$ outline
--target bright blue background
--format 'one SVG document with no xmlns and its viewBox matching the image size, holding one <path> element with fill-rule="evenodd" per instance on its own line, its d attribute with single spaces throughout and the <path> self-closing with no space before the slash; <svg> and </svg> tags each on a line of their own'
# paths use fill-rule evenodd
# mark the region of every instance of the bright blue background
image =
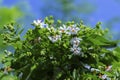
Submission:
<svg viewBox="0 0 120 80">
<path fill-rule="evenodd" d="M 89 13 L 90 14 L 85 14 L 84 12 L 82 13 L 81 11 L 81 14 L 77 13 L 74 11 L 72 12 L 76 15 L 81 19 L 84 21 L 85 20 L 87 21 L 83 22 L 87 25 L 92 26 L 94 27 L 96 23 L 100 21 L 101 23 L 102 21 L 102 25 L 105 29 L 106 27 L 111 29 L 111 34 L 113 34 L 115 39 L 120 39 L 119 35 L 120 33 L 120 27 L 119 29 L 120 23 L 120 0 L 81 0 L 83 1 L 79 0 L 75 0 L 74 5 L 77 5 L 79 3 L 86 2 L 91 4 L 94 9 L 94 11 Z M 24 26 L 28 26 L 26 28 L 28 29 L 29 28 L 29 24 L 27 24 L 33 21 L 33 19 L 43 18 L 42 19 L 46 16 L 51 15 L 55 16 L 59 19 L 63 19 L 63 15 L 61 11 L 61 8 L 59 8 L 60 6 L 58 2 L 57 4 L 55 0 L 3 0 L 3 6 L 11 7 L 16 5 L 20 7 L 22 10 L 22 11 L 26 12 L 26 15 L 24 19 L 24 22 L 26 22 L 26 24 L 24 23 L 23 22 Z M 64 16 L 64 18 L 68 18 L 69 21 L 69 18 Z M 46 12 L 44 14 L 44 11 L 48 11 Z M 53 9 L 56 8 L 57 8 L 57 10 Z M 89 9 L 89 5 L 87 8 Z M 70 1 L 72 0 L 68 0 Z M 79 8 L 79 5 L 78 6 Z"/>
</svg>

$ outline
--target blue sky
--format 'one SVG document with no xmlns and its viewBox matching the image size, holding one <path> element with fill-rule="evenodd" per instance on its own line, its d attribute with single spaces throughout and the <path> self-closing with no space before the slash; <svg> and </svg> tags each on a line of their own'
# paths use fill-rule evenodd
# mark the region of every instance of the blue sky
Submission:
<svg viewBox="0 0 120 80">
<path fill-rule="evenodd" d="M 94 3 L 92 4 L 96 6 L 96 8 L 97 8 L 91 16 L 93 19 L 94 20 L 98 22 L 99 21 L 105 21 L 110 19 L 115 16 L 120 16 L 120 2 L 119 2 L 116 0 L 85 0 L 87 1 L 91 1 L 89 2 Z M 20 3 L 18 2 L 24 3 L 24 2 L 28 5 L 29 5 L 31 13 L 32 11 L 34 15 L 35 14 L 37 15 L 34 17 L 43 16 L 42 14 L 41 16 L 40 8 L 42 7 L 46 7 L 44 6 L 45 4 L 43 0 L 28 0 L 24 1 L 24 0 L 23 1 L 19 0 L 3 0 L 3 5 L 10 7 L 16 5 L 16 3 Z M 77 0 L 78 2 L 80 1 L 78 0 Z"/>
<path fill-rule="evenodd" d="M 101 24 L 105 27 L 111 27 L 107 24 L 111 24 L 112 19 L 114 20 L 113 25 L 112 23 L 113 28 L 111 28 L 111 34 L 112 32 L 115 36 L 119 34 L 120 32 L 120 27 L 119 29 L 120 23 L 120 19 L 119 21 L 120 15 L 120 0 L 85 0 L 82 2 L 86 1 L 90 2 L 95 8 L 94 12 L 93 12 L 88 15 L 83 15 L 82 19 L 83 17 L 83 19 L 86 18 L 88 22 L 88 25 L 95 26 L 95 24 L 99 21 L 103 23 Z M 32 16 L 30 21 L 32 21 L 32 19 L 43 18 L 48 15 L 53 15 L 54 17 L 55 12 L 52 12 L 52 11 L 46 15 L 44 14 L 43 13 L 41 9 L 45 9 L 43 8 L 48 6 L 47 5 L 44 0 L 3 0 L 3 5 L 5 6 L 12 7 L 10 6 L 15 6 L 17 4 L 23 8 L 21 9 L 25 9 L 25 11 L 27 11 L 29 13 L 33 15 L 34 16 Z M 47 0 L 49 1 L 49 4 L 54 5 L 57 3 L 54 3 L 54 0 L 49 0 L 51 1 Z M 76 3 L 80 3 L 80 1 L 78 0 L 76 0 Z M 26 5 L 28 6 L 24 8 L 24 5 Z M 60 5 L 56 5 L 56 7 L 58 6 Z M 80 15 L 78 14 L 77 14 L 78 16 Z M 58 15 L 60 15 L 59 13 Z"/>
</svg>

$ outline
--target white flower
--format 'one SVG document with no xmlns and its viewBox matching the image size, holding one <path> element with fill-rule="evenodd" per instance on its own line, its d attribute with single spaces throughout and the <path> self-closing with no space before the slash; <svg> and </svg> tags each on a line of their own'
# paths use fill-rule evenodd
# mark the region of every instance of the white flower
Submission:
<svg viewBox="0 0 120 80">
<path fill-rule="evenodd" d="M 9 56 L 12 55 L 12 52 L 11 52 L 7 50 L 4 51 L 6 55 L 4 56 L 7 57 Z"/>
<path fill-rule="evenodd" d="M 97 71 L 95 72 L 100 72 L 100 70 L 99 69 L 91 68 L 91 72 Z"/>
<path fill-rule="evenodd" d="M 61 33 L 67 33 L 68 27 L 67 29 L 66 25 L 64 25 L 62 26 L 64 27 L 60 26 L 59 31 Z"/>
<path fill-rule="evenodd" d="M 81 54 L 81 48 L 77 47 L 72 46 L 74 47 L 70 48 L 70 51 L 74 53 L 73 54 L 77 55 Z"/>
<path fill-rule="evenodd" d="M 69 33 L 67 34 L 71 35 L 72 33 L 72 35 L 77 34 L 77 33 L 80 29 L 77 27 L 75 26 L 77 25 L 73 25 L 68 27 Z"/>
<path fill-rule="evenodd" d="M 40 20 L 34 20 L 33 23 L 35 26 L 40 26 L 40 28 L 47 28 L 48 26 L 48 24 L 46 24 Z"/>
<path fill-rule="evenodd" d="M 110 71 L 112 67 L 112 65 L 108 66 L 107 65 L 106 71 Z"/>
<path fill-rule="evenodd" d="M 41 20 L 34 20 L 33 23 L 35 26 L 40 26 L 41 24 Z"/>
<path fill-rule="evenodd" d="M 111 78 L 109 78 L 105 73 L 104 75 L 100 75 L 99 78 L 101 78 L 103 80 L 111 80 Z"/>
<path fill-rule="evenodd" d="M 84 66 L 85 68 L 90 69 L 92 67 L 90 65 L 86 64 Z"/>
<path fill-rule="evenodd" d="M 103 76 L 100 78 L 105 79 L 107 78 L 107 75 L 103 74 L 105 75 L 101 75 Z"/>
<path fill-rule="evenodd" d="M 82 41 L 82 39 L 75 37 L 71 39 L 71 43 L 72 45 L 77 47 L 79 45 L 80 41 L 81 39 Z"/>
<path fill-rule="evenodd" d="M 40 27 L 43 28 L 48 28 L 48 24 L 46 24 L 42 22 Z"/>
<path fill-rule="evenodd" d="M 61 40 L 61 35 L 56 35 L 54 36 L 50 36 L 48 37 L 50 41 L 54 42 L 53 43 L 57 41 L 57 40 Z"/>
</svg>

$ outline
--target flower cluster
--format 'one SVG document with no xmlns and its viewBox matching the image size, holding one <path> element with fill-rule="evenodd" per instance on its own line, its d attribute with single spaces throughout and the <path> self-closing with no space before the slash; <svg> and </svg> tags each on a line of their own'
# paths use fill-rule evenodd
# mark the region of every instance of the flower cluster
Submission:
<svg viewBox="0 0 120 80">
<path fill-rule="evenodd" d="M 105 79 L 110 80 L 112 80 L 108 77 L 109 76 L 105 74 L 101 74 L 101 70 L 94 68 L 93 69 L 90 65 L 86 64 L 85 63 L 84 67 L 92 72 L 95 72 L 100 74 L 97 76 L 103 80 L 107 80 Z M 105 68 L 105 71 L 110 71 L 112 69 L 112 65 L 108 66 Z"/>
<path fill-rule="evenodd" d="M 80 29 L 75 25 L 68 26 L 64 25 L 63 24 L 63 28 L 61 25 L 59 29 L 60 33 L 65 33 L 69 35 L 76 35 L 77 33 Z"/>
<path fill-rule="evenodd" d="M 72 25 L 68 26 L 65 25 L 61 26 L 58 28 L 58 32 L 61 34 L 56 34 L 52 36 L 48 36 L 49 40 L 54 43 L 59 40 L 61 40 L 62 34 L 63 33 L 67 34 L 68 36 L 72 35 L 76 35 L 80 29 L 80 28 L 77 27 L 77 25 Z M 81 55 L 82 54 L 81 49 L 79 46 L 80 42 L 82 39 L 77 37 L 73 37 L 70 42 L 72 46 L 70 49 L 71 52 L 73 52 L 73 54 L 77 55 Z M 57 32 L 57 31 L 54 27 L 50 27 L 49 29 L 48 24 L 46 24 L 40 20 L 34 20 L 33 23 L 34 25 L 39 26 L 42 28 L 46 25 L 47 25 L 46 29 L 47 27 L 48 31 L 52 33 L 53 32 Z"/>
<path fill-rule="evenodd" d="M 76 37 L 75 37 L 71 39 L 72 48 L 69 50 L 74 53 L 72 54 L 80 55 L 78 54 L 82 54 L 81 49 L 79 46 L 81 39 Z"/>
</svg>

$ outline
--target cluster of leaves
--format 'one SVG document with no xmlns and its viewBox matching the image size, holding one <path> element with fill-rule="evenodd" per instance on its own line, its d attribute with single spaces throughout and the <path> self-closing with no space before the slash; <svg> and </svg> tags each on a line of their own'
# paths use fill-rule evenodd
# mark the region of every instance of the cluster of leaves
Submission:
<svg viewBox="0 0 120 80">
<path fill-rule="evenodd" d="M 102 30 L 99 22 L 94 29 L 87 26 L 85 26 L 81 21 L 78 25 L 73 22 L 68 22 L 63 24 L 65 25 L 62 25 L 62 22 L 58 20 L 58 21 L 55 25 L 54 22 L 53 17 L 46 17 L 44 21 L 38 20 L 33 22 L 34 29 L 29 29 L 25 35 L 25 39 L 20 39 L 20 35 L 22 31 L 14 28 L 15 24 L 9 24 L 5 26 L 4 25 L 5 32 L 6 33 L 2 34 L 4 40 L 4 44 L 11 45 L 15 48 L 14 54 L 8 51 L 5 51 L 5 57 L 4 57 L 0 60 L 3 65 L 3 67 L 1 67 L 0 74 L 0 78 L 1 80 L 7 76 L 8 77 L 6 78 L 15 76 L 14 77 L 15 80 L 66 80 L 89 80 L 114 79 L 112 80 L 120 79 L 119 72 L 120 71 L 119 67 L 120 63 L 119 64 L 120 58 L 120 49 L 118 46 L 117 48 L 117 43 L 116 41 L 108 40 L 106 36 L 107 32 L 106 30 Z M 70 48 L 74 45 L 70 43 L 72 42 L 70 41 L 77 36 L 78 42 L 73 40 L 73 44 L 75 41 L 75 45 L 79 48 L 78 52 L 76 47 Z M 70 29 L 72 28 L 71 32 L 69 32 L 68 28 Z M 64 27 L 59 28 L 60 26 L 64 26 Z M 76 53 L 73 51 L 77 51 Z"/>
</svg>

